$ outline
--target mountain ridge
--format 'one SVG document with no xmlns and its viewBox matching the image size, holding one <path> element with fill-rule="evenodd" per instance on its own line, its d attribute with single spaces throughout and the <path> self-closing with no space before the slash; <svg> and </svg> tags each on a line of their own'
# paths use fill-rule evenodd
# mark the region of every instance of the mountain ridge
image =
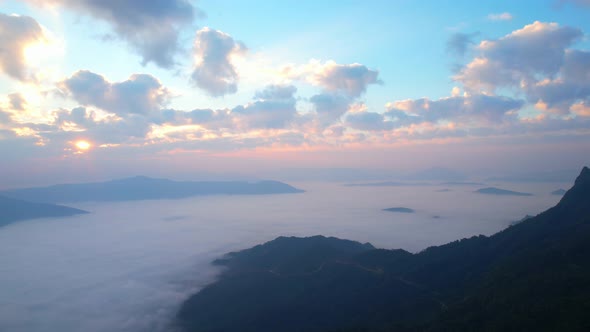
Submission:
<svg viewBox="0 0 590 332">
<path fill-rule="evenodd" d="M 204 195 L 251 195 L 298 193 L 305 192 L 282 182 L 269 180 L 252 182 L 246 181 L 176 181 L 165 179 L 160 179 L 143 176 L 136 176 L 128 178 L 118 179 L 102 182 L 97 182 L 74 184 L 60 184 L 43 187 L 24 188 L 8 190 L 0 192 L 4 196 L 36 202 L 49 203 L 79 202 L 92 201 L 121 201 L 159 199 L 176 199 Z"/>
<path fill-rule="evenodd" d="M 585 331 L 590 327 L 590 317 L 586 314 L 590 305 L 590 169 L 585 167 L 576 180 L 574 185 L 554 207 L 491 236 L 476 236 L 429 248 L 415 254 L 400 250 L 367 249 L 355 254 L 339 252 L 331 256 L 322 253 L 335 251 L 320 246 L 321 250 L 302 250 L 298 258 L 281 260 L 281 246 L 274 246 L 271 262 L 263 257 L 250 257 L 256 264 L 237 256 L 230 258 L 244 264 L 229 263 L 227 274 L 186 301 L 178 314 L 178 323 L 188 331 L 352 331 L 359 328 L 365 331 L 478 331 L 519 330 L 552 331 L 560 330 Z M 294 270 L 307 266 L 308 274 L 275 274 L 277 264 L 281 265 L 279 271 Z M 232 321 L 216 319 L 230 315 Z"/>
</svg>

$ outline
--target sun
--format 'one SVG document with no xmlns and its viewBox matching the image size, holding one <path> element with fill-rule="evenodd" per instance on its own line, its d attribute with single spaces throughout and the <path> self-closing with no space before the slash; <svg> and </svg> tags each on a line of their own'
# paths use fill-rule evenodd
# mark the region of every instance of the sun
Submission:
<svg viewBox="0 0 590 332">
<path fill-rule="evenodd" d="M 83 140 L 79 140 L 75 142 L 75 145 L 78 150 L 83 151 L 89 150 L 91 148 L 91 144 L 87 141 Z"/>
</svg>

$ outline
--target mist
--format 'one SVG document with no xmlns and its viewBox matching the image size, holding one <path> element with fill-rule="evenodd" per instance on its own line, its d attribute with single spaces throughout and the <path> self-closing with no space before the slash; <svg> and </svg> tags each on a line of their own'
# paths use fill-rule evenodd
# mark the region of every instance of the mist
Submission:
<svg viewBox="0 0 590 332">
<path fill-rule="evenodd" d="M 0 280 L 3 290 L 0 299 L 0 330 L 16 332 L 65 331 L 171 331 L 175 312 L 184 299 L 214 280 L 220 270 L 209 263 L 229 251 L 244 249 L 279 236 L 307 236 L 319 234 L 367 242 L 382 248 L 401 248 L 416 252 L 431 246 L 479 234 L 490 235 L 527 215 L 534 215 L 554 205 L 560 197 L 550 194 L 554 189 L 571 187 L 571 183 L 499 183 L 500 188 L 533 193 L 530 197 L 476 195 L 474 186 L 435 186 L 349 187 L 332 183 L 291 183 L 307 192 L 301 194 L 250 196 L 216 196 L 169 200 L 104 203 L 82 203 L 71 206 L 92 212 L 75 217 L 31 220 L 0 228 Z M 405 207 L 413 209 L 415 213 L 395 213 L 382 210 L 391 207 Z"/>
</svg>

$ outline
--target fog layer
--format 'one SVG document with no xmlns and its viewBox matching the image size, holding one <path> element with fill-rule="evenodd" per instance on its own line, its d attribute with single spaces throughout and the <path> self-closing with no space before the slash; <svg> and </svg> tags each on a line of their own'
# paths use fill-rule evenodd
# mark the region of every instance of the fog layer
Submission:
<svg viewBox="0 0 590 332">
<path fill-rule="evenodd" d="M 64 218 L 32 220 L 0 228 L 0 281 L 2 288 L 0 299 L 0 330 L 17 332 L 58 331 L 167 331 L 177 308 L 184 299 L 215 278 L 218 270 L 209 264 L 211 260 L 229 251 L 246 248 L 282 235 L 306 236 L 320 234 L 367 242 L 383 248 L 402 248 L 413 251 L 477 234 L 492 234 L 528 214 L 536 214 L 555 204 L 560 197 L 550 194 L 554 189 L 571 186 L 563 183 L 525 184 L 498 184 L 506 189 L 534 193 L 532 197 L 492 196 L 474 194 L 472 186 L 348 187 L 332 184 L 298 183 L 295 186 L 308 191 L 302 194 L 257 196 L 216 196 L 173 200 L 78 204 L 73 206 L 93 213 L 86 215 Z M 393 206 L 412 208 L 416 213 L 406 214 L 393 213 L 382 210 Z"/>
</svg>

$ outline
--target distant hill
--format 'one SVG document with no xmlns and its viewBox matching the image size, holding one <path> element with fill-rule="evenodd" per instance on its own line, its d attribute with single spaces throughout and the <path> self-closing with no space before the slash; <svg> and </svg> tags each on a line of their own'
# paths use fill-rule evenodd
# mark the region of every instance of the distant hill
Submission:
<svg viewBox="0 0 590 332">
<path fill-rule="evenodd" d="M 49 203 L 95 201 L 119 201 L 161 199 L 175 199 L 201 195 L 253 195 L 270 194 L 299 193 L 303 191 L 281 182 L 271 181 L 248 182 L 244 181 L 202 181 L 198 182 L 188 181 L 175 181 L 164 179 L 157 179 L 141 176 L 105 182 L 77 184 L 63 184 L 44 187 L 9 190 L 0 193 L 9 197 L 31 201 Z"/>
<path fill-rule="evenodd" d="M 447 186 L 483 186 L 484 184 L 485 183 L 477 182 L 473 182 L 457 181 L 453 181 L 451 182 L 446 182 L 440 183 L 440 185 Z"/>
<path fill-rule="evenodd" d="M 493 182 L 540 182 L 566 182 L 568 183 L 574 180 L 576 177 L 578 170 L 568 169 L 570 170 L 562 170 L 539 172 L 529 172 L 517 174 L 509 174 L 500 176 L 496 176 L 492 177 L 486 179 L 486 181 Z"/>
<path fill-rule="evenodd" d="M 431 185 L 430 183 L 410 182 L 385 181 L 384 182 L 380 182 L 360 183 L 350 183 L 344 184 L 344 186 L 351 187 L 386 187 L 409 186 L 427 186 Z"/>
<path fill-rule="evenodd" d="M 34 203 L 16 199 L 0 196 L 0 227 L 15 222 L 29 219 L 53 217 L 61 217 L 89 213 L 85 211 L 73 208 L 58 205 L 39 203 Z"/>
<path fill-rule="evenodd" d="M 413 209 L 404 207 L 395 207 L 391 208 L 387 208 L 382 210 L 390 212 L 409 213 L 413 213 L 415 212 Z"/>
<path fill-rule="evenodd" d="M 510 227 L 490 237 L 477 236 L 430 248 L 416 254 L 400 250 L 372 249 L 370 245 L 324 237 L 302 238 L 280 238 L 252 249 L 232 254 L 217 262 L 228 267 L 219 280 L 188 299 L 177 314 L 178 324 L 187 331 L 293 332 L 298 331 L 363 331 L 372 332 L 397 331 L 590 331 L 590 169 L 584 168 L 574 185 L 555 207 Z"/>
<path fill-rule="evenodd" d="M 532 194 L 531 193 L 527 193 L 512 191 L 493 187 L 489 187 L 487 188 L 483 188 L 475 191 L 476 193 L 492 195 L 501 195 L 520 196 L 532 196 Z"/>
</svg>

